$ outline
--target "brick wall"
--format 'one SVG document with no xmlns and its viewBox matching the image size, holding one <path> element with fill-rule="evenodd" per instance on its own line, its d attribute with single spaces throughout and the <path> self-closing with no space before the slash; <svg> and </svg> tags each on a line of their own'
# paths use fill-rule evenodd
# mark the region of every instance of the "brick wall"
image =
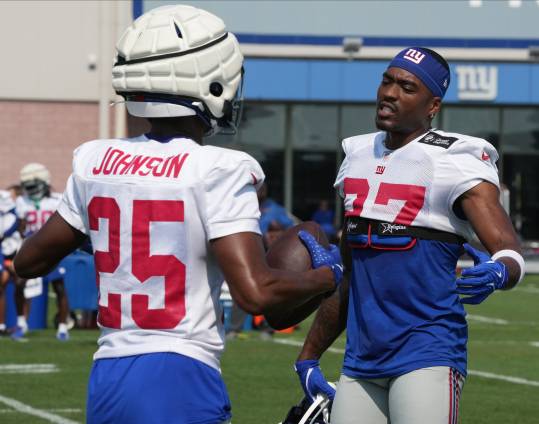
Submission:
<svg viewBox="0 0 539 424">
<path fill-rule="evenodd" d="M 47 102 L 25 101 L 0 101 L 0 189 L 19 181 L 19 172 L 22 166 L 30 162 L 38 162 L 44 164 L 50 170 L 52 178 L 52 185 L 55 191 L 62 192 L 71 170 L 72 151 L 79 145 L 84 142 L 98 137 L 98 104 L 89 102 Z"/>
</svg>

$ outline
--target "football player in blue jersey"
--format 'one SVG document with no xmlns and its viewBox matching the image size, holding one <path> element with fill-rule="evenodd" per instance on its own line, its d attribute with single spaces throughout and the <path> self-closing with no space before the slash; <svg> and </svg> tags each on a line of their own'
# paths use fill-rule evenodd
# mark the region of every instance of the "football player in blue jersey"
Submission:
<svg viewBox="0 0 539 424">
<path fill-rule="evenodd" d="M 479 304 L 496 290 L 506 290 L 515 286 L 524 276 L 524 264 L 518 240 L 510 220 L 499 201 L 499 181 L 495 162 L 499 156 L 493 146 L 481 139 L 431 128 L 431 122 L 439 110 L 450 80 L 449 66 L 441 56 L 430 49 L 415 47 L 403 50 L 393 59 L 384 73 L 377 94 L 376 122 L 379 132 L 348 138 L 342 143 L 346 155 L 334 185 L 344 199 L 345 219 L 341 249 L 348 276 L 340 290 L 322 303 L 295 366 L 305 393 L 312 399 L 320 392 L 334 399 L 331 424 L 357 423 L 382 424 L 457 423 L 459 400 L 467 368 L 467 327 L 463 304 Z M 342 373 L 336 392 L 327 383 L 319 367 L 319 358 L 346 327 L 347 340 Z M 459 279 L 456 275 L 457 260 L 465 251 L 474 259 L 474 266 L 463 271 Z M 475 232 L 489 253 L 480 252 L 466 243 Z"/>
</svg>

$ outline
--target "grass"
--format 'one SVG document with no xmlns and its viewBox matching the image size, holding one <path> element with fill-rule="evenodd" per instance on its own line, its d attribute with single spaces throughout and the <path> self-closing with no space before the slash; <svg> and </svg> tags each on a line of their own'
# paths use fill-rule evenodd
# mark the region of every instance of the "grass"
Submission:
<svg viewBox="0 0 539 424">
<path fill-rule="evenodd" d="M 71 340 L 67 343 L 56 342 L 53 329 L 31 332 L 28 343 L 16 343 L 6 339 L 0 339 L 0 364 L 52 363 L 59 367 L 60 372 L 48 374 L 0 374 L 0 396 L 16 399 L 35 408 L 42 409 L 78 422 L 84 422 L 86 385 L 98 332 L 93 330 L 76 330 L 71 332 Z M 491 324 L 470 318 L 469 369 L 539 381 L 539 347 L 532 346 L 531 342 L 539 342 L 539 276 L 531 276 L 526 279 L 517 290 L 493 295 L 482 305 L 468 307 L 468 313 L 475 317 L 479 316 L 506 320 L 507 324 Z M 261 340 L 254 331 L 245 339 L 236 339 L 229 342 L 221 364 L 233 406 L 233 424 L 276 424 L 284 417 L 289 407 L 301 399 L 302 393 L 292 366 L 299 348 Z M 539 414 L 539 388 L 470 375 L 464 387 L 460 423 L 468 424 L 537 423 Z M 0 420 L 1 424 L 46 423 L 44 419 L 17 412 L 0 402 Z M 323 356 L 322 368 L 329 379 L 337 380 L 343 355 L 329 352 Z M 274 337 L 298 341 L 303 339 L 308 327 L 306 322 L 300 330 L 290 335 L 277 335 Z M 344 337 L 335 342 L 335 347 L 344 348 Z"/>
</svg>

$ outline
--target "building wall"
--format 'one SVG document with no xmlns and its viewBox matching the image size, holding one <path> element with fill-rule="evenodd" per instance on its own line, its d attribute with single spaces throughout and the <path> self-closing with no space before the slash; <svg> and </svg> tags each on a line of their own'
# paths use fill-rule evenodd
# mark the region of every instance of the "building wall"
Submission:
<svg viewBox="0 0 539 424">
<path fill-rule="evenodd" d="M 0 1 L 0 37 L 2 41 L 2 78 L 0 78 L 0 99 L 66 100 L 71 101 L 98 101 L 100 83 L 107 84 L 109 97 L 113 97 L 109 71 L 114 57 L 114 47 L 120 33 L 131 23 L 131 1 Z M 101 66 L 107 69 L 105 82 L 99 72 Z"/>
<path fill-rule="evenodd" d="M 0 170 L 0 189 L 19 181 L 19 169 L 28 162 L 40 162 L 50 168 L 54 190 L 62 191 L 71 168 L 71 160 L 73 149 L 85 141 L 97 138 L 99 134 L 99 97 L 103 97 L 105 102 L 114 98 L 111 82 L 111 68 L 114 55 L 114 46 L 119 34 L 131 22 L 131 1 L 1 1 L 0 6 L 0 37 L 2 41 L 2 77 L 0 81 L 0 156 L 2 163 Z M 115 133 L 113 118 L 115 109 L 111 107 L 111 134 Z M 100 74 L 100 69 L 107 70 Z"/>
<path fill-rule="evenodd" d="M 0 169 L 0 189 L 19 181 L 19 172 L 22 166 L 30 162 L 39 162 L 48 167 L 52 176 L 52 185 L 56 191 L 63 191 L 66 180 L 71 171 L 71 159 L 73 150 L 83 142 L 96 138 L 98 134 L 98 104 L 94 102 L 57 102 L 45 101 L 41 102 L 21 101 L 0 101 L 0 126 L 1 130 L 0 155 L 2 162 Z"/>
<path fill-rule="evenodd" d="M 185 3 L 208 10 L 222 18 L 232 32 L 256 34 L 331 35 L 371 36 L 392 37 L 435 37 L 467 38 L 486 37 L 499 39 L 510 38 L 538 38 L 537 23 L 539 19 L 539 3 L 534 0 L 521 1 L 519 6 L 506 0 L 488 0 L 480 1 L 480 7 L 473 7 L 469 0 L 414 0 L 310 1 L 218 1 L 193 0 L 188 2 L 165 0 L 132 0 L 136 3 L 142 3 L 141 11 L 147 11 L 162 5 L 176 3 Z"/>
</svg>

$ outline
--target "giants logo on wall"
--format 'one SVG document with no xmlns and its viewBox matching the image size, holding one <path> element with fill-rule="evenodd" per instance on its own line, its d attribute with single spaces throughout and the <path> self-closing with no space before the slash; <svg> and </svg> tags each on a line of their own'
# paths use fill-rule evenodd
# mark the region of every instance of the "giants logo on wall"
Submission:
<svg viewBox="0 0 539 424">
<path fill-rule="evenodd" d="M 498 93 L 498 68 L 495 66 L 460 65 L 455 67 L 458 79 L 458 96 L 459 100 L 495 100 Z"/>
<path fill-rule="evenodd" d="M 421 52 L 414 49 L 408 49 L 406 53 L 404 54 L 403 58 L 411 61 L 417 64 L 418 64 L 422 61 L 425 56 L 425 54 L 421 53 Z"/>
</svg>

